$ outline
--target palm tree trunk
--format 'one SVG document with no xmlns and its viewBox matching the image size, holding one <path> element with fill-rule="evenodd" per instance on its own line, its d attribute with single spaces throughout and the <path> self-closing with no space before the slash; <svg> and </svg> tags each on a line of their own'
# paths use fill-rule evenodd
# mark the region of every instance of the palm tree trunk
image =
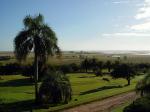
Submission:
<svg viewBox="0 0 150 112">
<path fill-rule="evenodd" d="M 35 53 L 35 102 L 38 103 L 38 57 Z"/>
</svg>

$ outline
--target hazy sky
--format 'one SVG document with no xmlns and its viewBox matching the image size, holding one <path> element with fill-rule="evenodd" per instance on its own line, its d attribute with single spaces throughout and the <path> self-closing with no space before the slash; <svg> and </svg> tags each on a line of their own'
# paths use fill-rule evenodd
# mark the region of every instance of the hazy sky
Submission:
<svg viewBox="0 0 150 112">
<path fill-rule="evenodd" d="M 56 33 L 59 41 L 59 45 L 62 50 L 150 50 L 150 0 L 0 0 L 0 51 L 4 51 L 13 50 L 13 40 L 16 35 L 23 27 L 22 21 L 25 16 L 30 14 L 31 15 L 35 15 L 39 13 L 43 14 L 45 18 L 45 22 L 51 26 Z"/>
</svg>

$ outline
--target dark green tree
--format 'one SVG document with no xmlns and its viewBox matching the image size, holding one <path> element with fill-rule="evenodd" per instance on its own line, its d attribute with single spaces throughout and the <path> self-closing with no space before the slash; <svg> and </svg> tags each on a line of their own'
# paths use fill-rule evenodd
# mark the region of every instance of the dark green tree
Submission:
<svg viewBox="0 0 150 112">
<path fill-rule="evenodd" d="M 95 73 L 98 67 L 97 59 L 96 58 L 92 58 L 92 60 L 91 58 L 89 64 L 90 62 L 90 66 L 93 72 Z"/>
<path fill-rule="evenodd" d="M 88 72 L 89 64 L 89 60 L 88 62 L 87 56 L 81 63 L 81 68 L 84 69 L 86 73 Z"/>
<path fill-rule="evenodd" d="M 119 64 L 119 65 L 115 67 L 111 73 L 112 77 L 117 78 L 124 78 L 128 81 L 128 85 L 130 85 L 130 81 L 133 76 L 134 78 L 135 73 L 136 74 L 133 66 L 128 64 Z"/>
<path fill-rule="evenodd" d="M 17 36 L 15 37 L 14 41 L 14 45 L 16 58 L 20 61 L 25 60 L 28 54 L 33 51 L 35 56 L 34 55 L 35 75 L 34 77 L 35 81 L 35 97 L 36 103 L 38 100 L 38 63 L 41 59 L 45 62 L 48 57 L 48 55 L 54 55 L 55 53 L 59 53 L 60 51 L 59 47 L 57 45 L 57 38 L 54 32 L 48 25 L 44 23 L 44 19 L 42 15 L 40 13 L 39 15 L 34 17 L 30 16 L 30 15 L 25 17 L 23 21 L 24 25 L 24 26 L 23 30 L 19 32 Z"/>
<path fill-rule="evenodd" d="M 105 64 L 105 65 L 108 69 L 108 72 L 112 71 L 111 70 L 112 65 L 111 61 L 108 60 Z"/>
</svg>

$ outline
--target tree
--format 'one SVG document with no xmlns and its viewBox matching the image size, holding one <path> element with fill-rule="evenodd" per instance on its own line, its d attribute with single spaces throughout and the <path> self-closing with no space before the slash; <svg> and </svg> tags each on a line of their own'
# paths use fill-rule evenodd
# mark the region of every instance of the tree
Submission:
<svg viewBox="0 0 150 112">
<path fill-rule="evenodd" d="M 20 61 L 25 60 L 28 54 L 32 51 L 34 52 L 35 73 L 34 80 L 35 78 L 35 97 L 36 103 L 38 100 L 38 62 L 39 60 L 43 60 L 44 63 L 48 57 L 48 55 L 53 55 L 56 53 L 60 53 L 60 50 L 58 46 L 57 45 L 57 38 L 54 32 L 48 25 L 44 23 L 44 19 L 42 15 L 40 13 L 39 15 L 34 17 L 30 16 L 30 15 L 25 17 L 23 21 L 24 25 L 24 26 L 23 30 L 19 32 L 17 36 L 15 37 L 14 42 L 15 54 L 16 58 Z"/>
<path fill-rule="evenodd" d="M 105 64 L 105 65 L 108 69 L 108 72 L 110 72 L 112 65 L 111 61 L 108 60 Z"/>
<path fill-rule="evenodd" d="M 90 66 L 94 73 L 95 73 L 98 67 L 97 64 L 98 66 L 97 61 L 97 59 L 95 58 L 93 58 L 89 60 L 90 62 Z"/>
<path fill-rule="evenodd" d="M 117 78 L 124 78 L 128 81 L 128 85 L 130 85 L 131 76 L 132 78 L 135 74 L 135 71 L 133 67 L 131 66 L 133 65 L 125 64 L 119 64 L 119 65 L 115 67 L 113 71 L 111 73 L 112 77 Z"/>
<path fill-rule="evenodd" d="M 102 61 L 98 61 L 97 64 L 98 69 L 102 70 L 104 65 Z"/>
<path fill-rule="evenodd" d="M 81 68 L 85 69 L 86 74 L 88 72 L 89 62 L 87 58 L 87 56 L 81 63 Z"/>
<path fill-rule="evenodd" d="M 102 61 L 97 61 L 96 68 L 96 73 L 95 71 L 96 76 L 101 76 L 102 75 L 103 63 Z"/>
</svg>

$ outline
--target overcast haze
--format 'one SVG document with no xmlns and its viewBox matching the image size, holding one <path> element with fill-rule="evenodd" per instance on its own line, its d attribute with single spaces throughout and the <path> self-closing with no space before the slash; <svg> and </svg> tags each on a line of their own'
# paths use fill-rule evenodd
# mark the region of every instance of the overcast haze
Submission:
<svg viewBox="0 0 150 112">
<path fill-rule="evenodd" d="M 0 51 L 8 51 L 13 50 L 13 40 L 16 35 L 23 27 L 22 21 L 25 16 L 30 14 L 31 15 L 35 15 L 39 13 L 43 14 L 45 18 L 45 22 L 50 26 L 51 26 L 56 33 L 59 41 L 59 45 L 62 50 L 150 50 L 150 0 L 0 0 L 0 15 L 1 13 L 0 20 Z"/>
</svg>

